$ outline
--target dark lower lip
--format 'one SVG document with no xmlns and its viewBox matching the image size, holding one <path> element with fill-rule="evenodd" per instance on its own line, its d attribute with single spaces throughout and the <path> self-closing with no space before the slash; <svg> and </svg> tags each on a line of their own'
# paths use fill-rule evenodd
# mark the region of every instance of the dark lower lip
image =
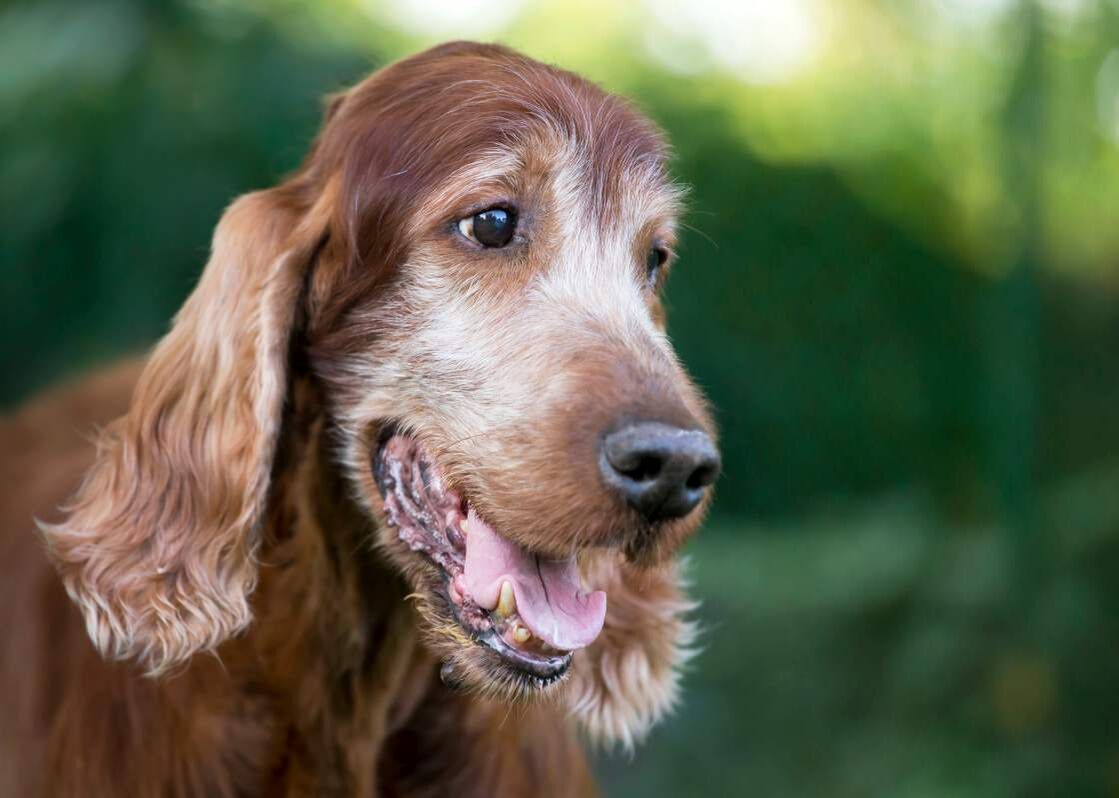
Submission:
<svg viewBox="0 0 1119 798">
<path fill-rule="evenodd" d="M 510 646 L 496 633 L 488 632 L 477 638 L 479 642 L 492 650 L 508 665 L 532 677 L 549 683 L 562 677 L 570 666 L 572 658 L 571 652 L 555 656 L 536 656 L 518 650 Z"/>
</svg>

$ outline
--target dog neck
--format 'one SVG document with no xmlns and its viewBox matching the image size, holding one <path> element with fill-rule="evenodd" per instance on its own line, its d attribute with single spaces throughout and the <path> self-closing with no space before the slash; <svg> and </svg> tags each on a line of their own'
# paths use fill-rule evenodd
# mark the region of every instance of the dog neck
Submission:
<svg viewBox="0 0 1119 798">
<path fill-rule="evenodd" d="M 278 456 L 260 554 L 260 580 L 253 599 L 255 621 L 246 639 L 272 693 L 288 704 L 281 713 L 308 748 L 292 766 L 313 771 L 351 774 L 344 791 L 354 795 L 373 794 L 378 755 L 387 737 L 407 722 L 418 704 L 437 683 L 436 661 L 418 644 L 417 620 L 402 579 L 388 568 L 374 548 L 374 524 L 352 498 L 340 472 L 329 456 L 330 441 L 317 389 L 310 379 L 297 377 Z"/>
</svg>

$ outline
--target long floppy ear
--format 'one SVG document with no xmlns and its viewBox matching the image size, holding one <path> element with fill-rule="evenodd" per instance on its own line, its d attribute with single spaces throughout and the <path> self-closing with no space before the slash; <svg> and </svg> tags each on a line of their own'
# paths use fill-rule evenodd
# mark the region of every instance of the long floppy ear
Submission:
<svg viewBox="0 0 1119 798">
<path fill-rule="evenodd" d="M 607 554 L 592 557 L 583 564 L 588 583 L 606 590 L 609 599 L 604 627 L 597 640 L 576 658 L 567 698 L 570 713 L 577 718 L 593 742 L 609 747 L 618 745 L 630 752 L 643 739 L 654 724 L 673 709 L 678 699 L 682 670 L 695 653 L 698 633 L 695 621 L 690 616 L 699 604 L 687 596 L 680 572 L 681 563 L 675 558 L 651 567 L 639 567 L 616 556 Z"/>
<path fill-rule="evenodd" d="M 154 675 L 222 642 L 251 622 L 248 598 L 255 585 L 259 523 L 268 492 L 270 473 L 286 395 L 289 342 L 308 265 L 326 230 L 321 201 L 306 214 L 294 209 L 282 187 L 243 196 L 229 207 L 216 228 L 210 259 L 197 286 L 150 357 L 137 384 L 129 412 L 108 426 L 99 438 L 97 458 L 59 525 L 40 525 L 67 590 L 84 614 L 88 633 L 103 655 L 117 659 L 136 658 Z"/>
</svg>

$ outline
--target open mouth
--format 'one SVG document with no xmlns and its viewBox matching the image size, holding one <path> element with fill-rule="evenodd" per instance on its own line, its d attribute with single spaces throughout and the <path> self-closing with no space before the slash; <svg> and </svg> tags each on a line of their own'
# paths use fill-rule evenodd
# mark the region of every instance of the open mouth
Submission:
<svg viewBox="0 0 1119 798">
<path fill-rule="evenodd" d="M 502 536 L 482 518 L 466 498 L 445 483 L 441 471 L 414 437 L 390 430 L 383 435 L 373 461 L 375 478 L 383 499 L 387 519 L 402 543 L 428 560 L 440 573 L 443 592 L 458 623 L 471 640 L 495 653 L 500 661 L 539 688 L 560 680 L 570 665 L 573 651 L 591 644 L 602 629 L 606 607 L 606 593 L 584 589 L 574 555 L 560 560 L 545 558 Z"/>
</svg>

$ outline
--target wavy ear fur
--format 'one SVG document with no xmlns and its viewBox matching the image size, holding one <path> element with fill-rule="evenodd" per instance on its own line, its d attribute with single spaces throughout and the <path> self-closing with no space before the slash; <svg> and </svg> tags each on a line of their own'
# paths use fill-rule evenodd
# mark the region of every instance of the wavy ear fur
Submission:
<svg viewBox="0 0 1119 798">
<path fill-rule="evenodd" d="M 108 426 L 99 437 L 97 458 L 59 525 L 40 525 L 69 595 L 83 611 L 88 633 L 103 655 L 117 659 L 136 658 L 153 676 L 203 650 L 210 650 L 251 622 L 248 598 L 255 585 L 259 522 L 265 503 L 287 388 L 288 349 L 308 266 L 325 232 L 325 212 L 299 213 L 282 187 L 243 196 L 229 207 L 215 230 L 211 257 L 198 284 L 144 368 L 128 413 Z"/>
</svg>

